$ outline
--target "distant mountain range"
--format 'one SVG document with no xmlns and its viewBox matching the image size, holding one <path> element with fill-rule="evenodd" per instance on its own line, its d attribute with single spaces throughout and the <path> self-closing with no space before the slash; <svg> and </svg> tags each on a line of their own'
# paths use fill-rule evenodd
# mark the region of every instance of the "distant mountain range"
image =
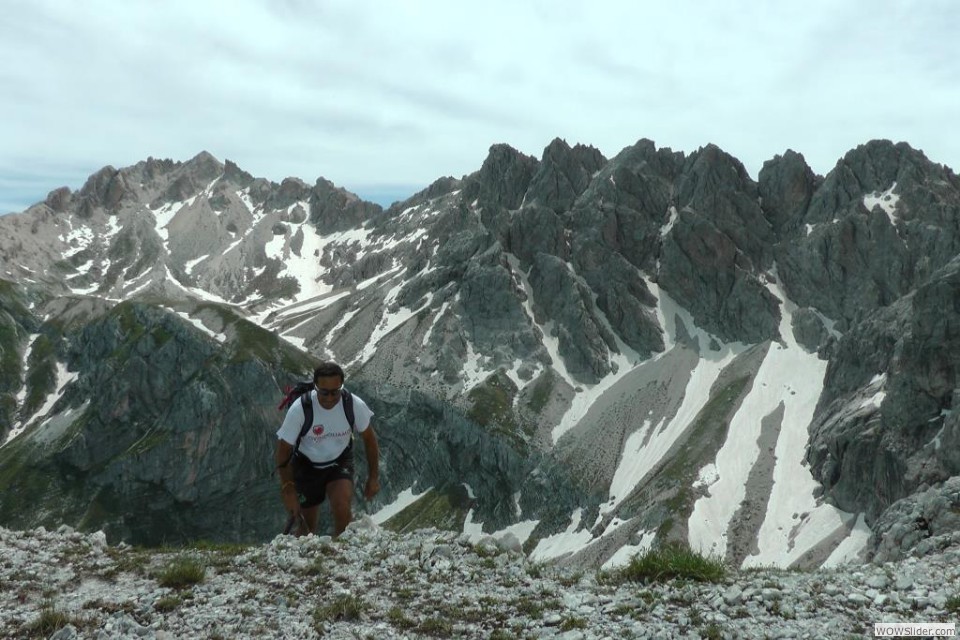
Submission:
<svg viewBox="0 0 960 640">
<path fill-rule="evenodd" d="M 129 168 L 102 168 L 77 192 L 62 187 L 22 213 L 0 217 L 0 524 L 10 527 L 66 524 L 142 544 L 199 539 L 261 541 L 275 534 L 283 518 L 270 463 L 282 386 L 308 374 L 316 360 L 333 358 L 347 366 L 348 386 L 371 402 L 382 449 L 383 493 L 367 510 L 391 507 L 396 530 L 419 526 L 515 534 L 532 557 L 586 566 L 609 566 L 652 544 L 678 540 L 739 565 L 828 565 L 865 557 L 894 558 L 960 528 L 960 417 L 953 412 L 960 345 L 960 178 L 906 144 L 875 140 L 848 152 L 825 177 L 815 174 L 793 150 L 766 162 L 755 182 L 737 160 L 711 144 L 687 156 L 642 140 L 608 160 L 596 149 L 557 139 L 537 159 L 495 144 L 478 172 L 459 178 L 446 177 L 386 211 L 324 180 L 268 182 L 204 152 L 186 162 L 149 159 Z"/>
</svg>

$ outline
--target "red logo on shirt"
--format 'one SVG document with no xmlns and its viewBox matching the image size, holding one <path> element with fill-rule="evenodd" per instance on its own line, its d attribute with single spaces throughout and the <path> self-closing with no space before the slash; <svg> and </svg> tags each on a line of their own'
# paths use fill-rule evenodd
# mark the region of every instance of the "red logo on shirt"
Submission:
<svg viewBox="0 0 960 640">
<path fill-rule="evenodd" d="M 319 436 L 323 434 L 324 430 L 324 426 L 322 425 L 317 425 L 313 427 L 313 431 L 314 435 L 319 437 Z"/>
</svg>

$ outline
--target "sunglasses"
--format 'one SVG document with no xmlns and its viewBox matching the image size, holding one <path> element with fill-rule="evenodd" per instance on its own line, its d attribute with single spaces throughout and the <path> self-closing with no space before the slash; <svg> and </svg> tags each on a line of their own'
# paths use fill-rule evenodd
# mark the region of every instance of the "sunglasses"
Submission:
<svg viewBox="0 0 960 640">
<path fill-rule="evenodd" d="M 341 393 L 342 387 L 339 387 L 335 389 L 330 389 L 316 387 L 318 396 L 327 397 L 337 396 Z"/>
</svg>

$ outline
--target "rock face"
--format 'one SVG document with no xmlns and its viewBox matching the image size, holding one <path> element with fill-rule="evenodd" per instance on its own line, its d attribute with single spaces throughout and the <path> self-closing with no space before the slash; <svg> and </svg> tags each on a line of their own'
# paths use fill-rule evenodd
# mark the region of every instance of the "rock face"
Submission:
<svg viewBox="0 0 960 640">
<path fill-rule="evenodd" d="M 272 336 L 273 349 L 260 344 L 262 359 L 224 349 L 175 314 L 137 303 L 123 303 L 98 319 L 65 334 L 65 368 L 74 372 L 74 382 L 60 391 L 55 414 L 2 449 L 5 493 L 0 505 L 3 521 L 25 526 L 34 521 L 67 520 L 108 531 L 112 539 L 136 540 L 153 544 L 211 534 L 216 531 L 246 530 L 249 536 L 264 537 L 276 526 L 255 512 L 268 506 L 266 487 L 252 479 L 270 475 L 269 451 L 275 439 L 263 427 L 269 418 L 268 407 L 276 396 L 277 378 L 286 375 L 282 366 L 305 361 L 299 354 L 287 354 Z M 44 512 L 24 507 L 40 502 L 48 506 Z M 235 325 L 227 331 L 249 330 Z M 231 505 L 227 516 L 223 505 Z"/>
<path fill-rule="evenodd" d="M 800 305 L 813 307 L 831 317 L 846 323 L 856 323 L 874 310 L 890 304 L 928 278 L 957 254 L 960 238 L 946 221 L 954 218 L 960 210 L 960 182 L 952 171 L 932 163 L 919 152 L 902 143 L 893 145 L 885 141 L 874 141 L 848 153 L 814 193 L 802 221 L 807 230 L 790 243 L 781 243 L 777 258 L 784 284 L 792 299 Z"/>
<path fill-rule="evenodd" d="M 874 528 L 875 553 L 873 558 L 876 563 L 900 560 L 911 555 L 925 555 L 938 552 L 949 546 L 960 525 L 960 477 L 955 477 L 896 502 L 885 511 Z"/>
<path fill-rule="evenodd" d="M 218 310 L 213 321 L 225 340 L 220 344 L 203 338 L 203 332 L 172 313 L 138 303 L 122 303 L 103 316 L 66 334 L 66 368 L 78 373 L 57 401 L 59 413 L 2 449 L 4 493 L 0 503 L 0 520 L 22 527 L 68 521 L 105 531 L 111 540 L 131 540 L 143 544 L 182 543 L 194 539 L 267 540 L 277 532 L 283 517 L 272 476 L 275 432 L 283 416 L 273 409 L 292 371 L 311 371 L 311 360 L 245 320 Z M 371 401 L 384 451 L 383 482 L 393 486 L 444 489 L 457 479 L 473 488 L 476 519 L 504 527 L 514 518 L 513 497 L 536 461 L 488 434 L 449 406 L 425 396 L 383 386 L 370 389 L 361 382 L 353 390 Z M 570 509 L 580 499 L 561 476 L 547 476 L 547 486 L 558 494 L 552 504 L 530 503 L 531 513 L 552 515 L 558 508 Z M 359 448 L 359 492 L 365 475 L 362 447 Z M 42 512 L 28 507 L 39 502 L 47 506 Z M 320 526 L 330 524 L 325 513 Z"/>
<path fill-rule="evenodd" d="M 150 158 L 131 167 L 98 170 L 77 193 L 60 188 L 25 212 L 0 219 L 0 523 L 23 527 L 64 522 L 134 542 L 219 538 L 264 540 L 276 530 L 278 514 L 270 460 L 280 386 L 308 373 L 315 360 L 333 358 L 347 366 L 350 385 L 374 406 L 384 442 L 384 492 L 370 508 L 384 506 L 406 490 L 445 495 L 444 526 L 529 526 L 535 533 L 522 544 L 590 531 L 590 548 L 578 555 L 600 565 L 624 545 L 686 537 L 694 502 L 710 494 L 708 472 L 725 443 L 759 421 L 765 449 L 752 464 L 744 499 L 750 532 L 721 543 L 738 562 L 759 546 L 766 502 L 776 484 L 774 442 L 806 433 L 804 474 L 816 481 L 818 502 L 843 510 L 847 530 L 861 513 L 867 526 L 886 527 L 902 555 L 916 542 L 894 525 L 904 504 L 960 475 L 960 427 L 955 409 L 960 331 L 960 178 L 905 144 L 874 140 L 847 153 L 827 176 L 816 176 L 799 153 L 790 150 L 766 163 L 755 182 L 739 161 L 712 144 L 686 155 L 641 139 L 609 160 L 594 148 L 556 139 L 536 158 L 495 144 L 476 173 L 443 178 L 386 212 L 321 178 L 310 184 L 294 177 L 274 184 L 203 152 L 185 163 Z M 755 399 L 819 384 L 801 415 L 782 402 L 747 420 Z M 827 363 L 808 379 L 765 389 L 772 361 L 788 368 L 818 357 Z M 25 495 L 45 496 L 49 509 L 29 509 Z M 231 505 L 227 536 L 220 507 Z M 824 547 L 807 556 L 826 559 Z M 798 358 L 776 360 L 790 349 Z"/>
<path fill-rule="evenodd" d="M 814 423 L 809 457 L 814 473 L 841 508 L 857 507 L 876 517 L 893 502 L 905 498 L 922 487 L 948 480 L 960 471 L 957 449 L 958 427 L 953 411 L 960 353 L 955 336 L 957 317 L 952 311 L 960 299 L 960 261 L 953 260 L 912 293 L 860 323 L 840 340 L 828 371 L 818 419 Z"/>
<path fill-rule="evenodd" d="M 11 429 L 20 408 L 17 393 L 24 383 L 26 374 L 21 356 L 30 335 L 36 332 L 38 324 L 36 320 L 27 308 L 28 301 L 18 288 L 5 281 L 0 281 L 0 439 L 5 440 Z"/>
</svg>

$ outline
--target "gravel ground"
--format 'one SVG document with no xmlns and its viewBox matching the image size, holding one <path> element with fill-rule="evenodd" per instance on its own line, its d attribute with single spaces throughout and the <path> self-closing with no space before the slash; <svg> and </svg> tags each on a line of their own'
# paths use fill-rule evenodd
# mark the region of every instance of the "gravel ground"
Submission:
<svg viewBox="0 0 960 640">
<path fill-rule="evenodd" d="M 515 537 L 486 538 L 472 545 L 465 536 L 431 529 L 400 535 L 378 528 L 369 519 L 353 524 L 340 538 L 279 536 L 264 546 L 145 549 L 108 545 L 103 533 L 81 534 L 70 529 L 17 531 L 0 529 L 0 635 L 5 638 L 177 639 L 182 638 L 562 638 L 568 640 L 602 638 L 819 638 L 873 637 L 873 622 L 953 622 L 960 618 L 960 537 L 943 537 L 936 553 L 895 563 L 803 572 L 765 569 L 730 572 L 718 583 L 673 580 L 643 584 L 612 573 L 588 573 L 532 562 L 522 555 Z"/>
</svg>

